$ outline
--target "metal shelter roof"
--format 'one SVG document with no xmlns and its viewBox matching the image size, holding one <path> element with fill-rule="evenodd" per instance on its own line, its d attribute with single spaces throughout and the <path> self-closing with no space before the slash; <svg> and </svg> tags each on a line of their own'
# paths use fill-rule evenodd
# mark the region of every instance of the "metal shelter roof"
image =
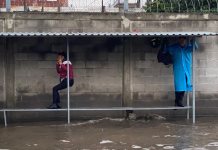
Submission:
<svg viewBox="0 0 218 150">
<path fill-rule="evenodd" d="M 68 37 L 66 36 L 71 37 L 160 37 L 164 36 L 166 37 L 185 36 L 218 36 L 218 33 L 214 32 L 0 32 L 0 37 Z"/>
</svg>

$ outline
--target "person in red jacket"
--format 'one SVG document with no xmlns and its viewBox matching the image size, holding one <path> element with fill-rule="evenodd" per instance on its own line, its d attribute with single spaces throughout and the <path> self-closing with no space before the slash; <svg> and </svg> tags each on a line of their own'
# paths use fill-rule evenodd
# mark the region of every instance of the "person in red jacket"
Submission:
<svg viewBox="0 0 218 150">
<path fill-rule="evenodd" d="M 66 60 L 66 54 L 64 53 L 58 53 L 56 65 L 56 69 L 58 74 L 60 78 L 60 83 L 54 86 L 53 89 L 53 103 L 49 106 L 46 108 L 53 109 L 57 109 L 61 108 L 60 103 L 60 99 L 59 90 L 62 90 L 67 88 L 67 64 L 69 64 L 69 86 L 72 87 L 74 83 L 73 72 L 73 67 L 71 62 Z"/>
</svg>

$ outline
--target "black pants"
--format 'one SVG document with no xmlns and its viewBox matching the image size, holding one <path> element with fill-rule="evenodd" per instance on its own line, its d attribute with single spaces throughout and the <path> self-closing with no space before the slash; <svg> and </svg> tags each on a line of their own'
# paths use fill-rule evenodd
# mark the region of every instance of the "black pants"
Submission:
<svg viewBox="0 0 218 150">
<path fill-rule="evenodd" d="M 60 99 L 59 90 L 66 89 L 67 87 L 67 78 L 63 79 L 60 83 L 53 87 L 53 103 L 55 104 L 60 103 Z M 74 79 L 70 79 L 69 83 L 70 87 L 72 87 L 74 83 Z"/>
<path fill-rule="evenodd" d="M 182 104 L 183 99 L 185 92 L 186 91 L 176 91 L 175 94 L 175 104 Z"/>
</svg>

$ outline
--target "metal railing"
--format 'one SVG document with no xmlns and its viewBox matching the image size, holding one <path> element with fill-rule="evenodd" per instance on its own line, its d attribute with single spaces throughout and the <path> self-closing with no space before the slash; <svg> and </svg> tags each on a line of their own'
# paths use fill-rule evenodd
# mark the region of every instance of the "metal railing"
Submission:
<svg viewBox="0 0 218 150">
<path fill-rule="evenodd" d="M 32 12 L 36 11 L 41 12 L 122 12 L 126 11 L 135 12 L 140 12 L 151 13 L 149 12 L 162 13 L 166 12 L 169 13 L 191 13 L 195 12 L 208 13 L 218 13 L 218 0 L 0 0 L 0 12 L 6 12 L 23 11 L 27 12 L 31 11 Z"/>
</svg>

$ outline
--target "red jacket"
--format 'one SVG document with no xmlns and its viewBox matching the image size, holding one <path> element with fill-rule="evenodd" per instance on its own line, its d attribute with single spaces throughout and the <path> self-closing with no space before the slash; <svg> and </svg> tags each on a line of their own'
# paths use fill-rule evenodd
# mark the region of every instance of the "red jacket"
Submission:
<svg viewBox="0 0 218 150">
<path fill-rule="evenodd" d="M 69 75 L 70 79 L 73 79 L 74 75 L 73 77 L 73 67 L 71 62 L 69 61 L 65 61 L 60 65 L 61 64 L 56 64 L 56 68 L 58 75 L 59 73 L 60 78 L 67 78 L 67 64 L 69 64 Z"/>
</svg>

